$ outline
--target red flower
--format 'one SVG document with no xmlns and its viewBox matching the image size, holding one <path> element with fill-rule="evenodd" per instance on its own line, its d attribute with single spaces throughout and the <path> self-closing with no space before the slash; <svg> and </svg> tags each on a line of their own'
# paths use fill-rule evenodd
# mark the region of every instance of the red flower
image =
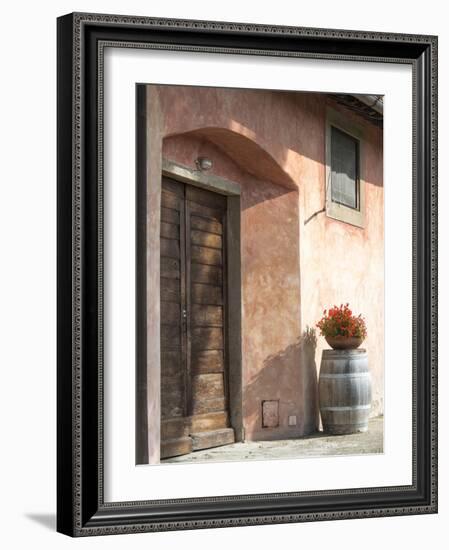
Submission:
<svg viewBox="0 0 449 550">
<path fill-rule="evenodd" d="M 319 328 L 323 336 L 339 336 L 358 337 L 365 338 L 367 334 L 366 325 L 362 315 L 354 316 L 349 308 L 349 302 L 344 305 L 342 303 L 339 307 L 335 305 L 331 308 L 330 308 L 326 316 L 326 309 L 324 310 L 322 319 L 315 325 Z"/>
</svg>

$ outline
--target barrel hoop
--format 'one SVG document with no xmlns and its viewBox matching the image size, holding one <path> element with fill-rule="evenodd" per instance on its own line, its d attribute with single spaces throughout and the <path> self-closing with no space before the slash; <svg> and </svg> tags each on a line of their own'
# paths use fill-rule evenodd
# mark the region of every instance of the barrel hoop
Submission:
<svg viewBox="0 0 449 550">
<path fill-rule="evenodd" d="M 370 404 L 366 405 L 362 405 L 346 406 L 325 406 L 320 407 L 321 410 L 328 411 L 343 411 L 362 410 L 366 410 L 371 408 Z"/>
<path fill-rule="evenodd" d="M 325 349 L 327 350 L 323 350 L 322 356 L 328 358 L 344 358 L 342 359 L 350 358 L 363 357 L 367 357 L 366 349 L 361 349 L 339 350 L 329 350 Z"/>
<path fill-rule="evenodd" d="M 368 372 L 362 372 L 358 373 L 340 373 L 330 374 L 326 373 L 320 374 L 320 379 L 327 378 L 327 379 L 334 378 L 353 378 L 366 377 L 370 377 L 370 373 Z"/>
</svg>

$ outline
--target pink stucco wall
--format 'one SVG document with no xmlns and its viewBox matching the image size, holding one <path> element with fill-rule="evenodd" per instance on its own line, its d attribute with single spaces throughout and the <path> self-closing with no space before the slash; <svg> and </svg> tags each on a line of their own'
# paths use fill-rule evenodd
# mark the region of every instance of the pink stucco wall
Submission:
<svg viewBox="0 0 449 550">
<path fill-rule="evenodd" d="M 243 410 L 247 439 L 264 439 L 303 435 L 317 429 L 316 382 L 324 340 L 311 332 L 325 307 L 349 301 L 354 311 L 364 313 L 368 326 L 368 337 L 364 344 L 368 351 L 373 383 L 373 415 L 383 413 L 383 218 L 382 131 L 355 114 L 332 104 L 363 129 L 365 145 L 362 170 L 365 181 L 366 224 L 363 229 L 327 217 L 323 210 L 325 203 L 325 132 L 326 108 L 330 103 L 325 95 L 230 89 L 158 86 L 151 91 L 157 93 L 162 117 L 163 157 L 194 169 L 197 156 L 207 156 L 214 161 L 212 173 L 238 183 L 241 188 Z M 261 428 L 261 400 L 280 399 L 280 424 L 278 428 Z M 288 426 L 288 416 L 296 416 L 296 425 Z"/>
</svg>

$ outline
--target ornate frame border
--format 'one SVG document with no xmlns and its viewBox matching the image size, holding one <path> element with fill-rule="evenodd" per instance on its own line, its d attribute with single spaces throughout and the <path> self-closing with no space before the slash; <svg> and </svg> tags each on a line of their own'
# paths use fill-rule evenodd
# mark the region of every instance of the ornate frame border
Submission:
<svg viewBox="0 0 449 550">
<path fill-rule="evenodd" d="M 437 38 L 433 36 L 394 34 L 324 29 L 76 13 L 58 18 L 58 522 L 57 531 L 73 536 L 80 536 L 338 519 L 437 512 Z M 103 52 L 106 45 L 117 47 L 146 48 L 237 54 L 288 56 L 411 64 L 413 69 L 413 460 L 413 482 L 411 486 L 361 489 L 151 501 L 104 503 L 102 471 L 103 443 L 102 427 L 103 353 L 102 330 L 103 156 Z M 96 418 L 96 422 L 85 422 L 86 417 Z"/>
</svg>

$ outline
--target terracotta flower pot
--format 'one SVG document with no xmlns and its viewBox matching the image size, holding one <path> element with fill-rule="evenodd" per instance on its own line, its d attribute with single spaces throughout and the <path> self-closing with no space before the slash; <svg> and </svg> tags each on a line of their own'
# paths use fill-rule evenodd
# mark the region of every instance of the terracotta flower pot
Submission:
<svg viewBox="0 0 449 550">
<path fill-rule="evenodd" d="M 325 338 L 330 347 L 334 349 L 355 349 L 359 347 L 363 342 L 363 338 L 359 337 L 334 336 L 326 336 Z"/>
</svg>

